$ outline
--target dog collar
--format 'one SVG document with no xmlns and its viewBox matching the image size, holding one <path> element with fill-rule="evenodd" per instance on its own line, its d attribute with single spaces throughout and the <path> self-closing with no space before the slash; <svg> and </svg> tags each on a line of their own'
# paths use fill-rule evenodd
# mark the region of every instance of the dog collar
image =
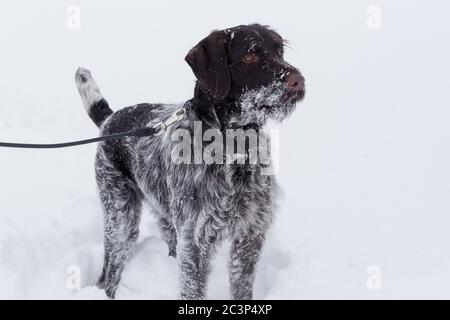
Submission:
<svg viewBox="0 0 450 320">
<path fill-rule="evenodd" d="M 153 126 L 153 127 L 156 131 L 155 135 L 160 135 L 166 131 L 169 127 L 178 122 L 184 119 L 187 115 L 192 103 L 190 99 L 183 104 L 181 108 L 177 109 L 174 113 L 165 120 L 158 123 Z"/>
</svg>

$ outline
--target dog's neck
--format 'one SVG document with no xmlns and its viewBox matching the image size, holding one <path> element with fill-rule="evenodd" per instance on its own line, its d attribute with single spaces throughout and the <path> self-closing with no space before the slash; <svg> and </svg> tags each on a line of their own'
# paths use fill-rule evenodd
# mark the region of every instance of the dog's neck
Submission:
<svg viewBox="0 0 450 320">
<path fill-rule="evenodd" d="M 193 120 L 201 121 L 211 127 L 223 130 L 234 128 L 236 128 L 230 124 L 232 117 L 240 112 L 240 108 L 236 100 L 228 97 L 222 100 L 217 100 L 208 92 L 201 87 L 197 81 L 194 92 L 194 96 L 192 100 L 191 113 L 189 117 Z M 247 124 L 241 129 L 260 129 L 260 126 L 256 124 Z"/>
</svg>

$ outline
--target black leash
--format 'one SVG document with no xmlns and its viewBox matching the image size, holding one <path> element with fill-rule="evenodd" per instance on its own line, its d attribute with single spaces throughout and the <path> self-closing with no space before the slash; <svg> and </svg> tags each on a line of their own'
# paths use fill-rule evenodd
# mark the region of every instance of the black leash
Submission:
<svg viewBox="0 0 450 320">
<path fill-rule="evenodd" d="M 141 137 L 156 136 L 162 134 L 168 127 L 184 118 L 187 113 L 187 106 L 191 101 L 187 101 L 181 108 L 176 111 L 168 118 L 152 127 L 146 127 L 115 134 L 106 135 L 94 138 L 88 139 L 69 142 L 50 144 L 36 144 L 18 143 L 0 142 L 0 147 L 17 148 L 47 149 L 61 148 L 82 145 L 96 142 L 127 137 Z"/>
<path fill-rule="evenodd" d="M 16 143 L 0 142 L 0 147 L 19 148 L 45 149 L 61 148 L 75 146 L 92 143 L 96 142 L 133 136 L 137 137 L 141 137 L 154 135 L 159 131 L 152 127 L 142 128 L 121 133 L 114 134 L 88 139 L 69 142 L 62 143 L 48 144 L 36 144 Z"/>
</svg>

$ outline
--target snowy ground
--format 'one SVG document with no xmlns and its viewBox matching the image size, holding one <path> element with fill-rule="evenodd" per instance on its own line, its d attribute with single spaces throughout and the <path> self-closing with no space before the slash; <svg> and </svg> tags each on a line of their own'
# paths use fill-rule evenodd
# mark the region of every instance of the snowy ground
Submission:
<svg viewBox="0 0 450 320">
<path fill-rule="evenodd" d="M 449 5 L 443 2 L 359 0 L 341 2 L 331 1 L 271 1 L 200 1 L 196 2 L 180 1 L 125 1 L 119 4 L 108 1 L 23 1 L 1 0 L 0 8 L 0 141 L 57 142 L 96 136 L 97 131 L 84 112 L 74 85 L 73 74 L 79 65 L 90 68 L 108 99 L 115 108 L 141 102 L 178 102 L 191 97 L 194 78 L 183 59 L 188 49 L 213 29 L 254 22 L 272 25 L 291 42 L 285 58 L 301 69 L 307 80 L 307 97 L 290 120 L 281 126 L 280 165 L 279 179 L 285 193 L 258 270 L 255 297 L 263 299 L 370 298 L 450 298 L 450 205 L 449 96 Z M 104 298 L 104 294 L 92 286 L 100 272 L 102 260 L 102 215 L 96 195 L 93 167 L 94 145 L 68 149 L 41 151 L 0 149 L 0 298 Z M 150 215 L 145 214 L 139 246 L 124 273 L 117 295 L 118 299 L 173 299 L 177 297 L 176 262 L 170 258 Z M 217 255 L 208 298 L 228 298 L 226 246 Z M 81 30 L 69 30 L 66 26 L 66 7 L 76 4 L 81 10 Z M 381 7 L 381 30 L 368 30 L 366 9 L 372 3 Z M 81 269 L 81 291 L 68 289 L 66 285 L 73 265 Z M 380 286 L 366 286 L 373 275 L 374 269 Z"/>
</svg>

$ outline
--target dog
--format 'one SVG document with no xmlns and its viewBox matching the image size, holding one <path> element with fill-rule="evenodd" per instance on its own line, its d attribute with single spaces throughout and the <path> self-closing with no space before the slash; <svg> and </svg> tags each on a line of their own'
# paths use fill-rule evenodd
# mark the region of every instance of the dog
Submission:
<svg viewBox="0 0 450 320">
<path fill-rule="evenodd" d="M 208 163 L 204 160 L 194 163 L 174 163 L 172 155 L 179 151 L 179 141 L 172 138 L 178 129 L 193 135 L 196 130 L 203 135 L 209 130 L 227 136 L 229 129 L 250 130 L 264 135 L 264 126 L 269 119 L 282 120 L 288 117 L 305 95 L 305 80 L 300 71 L 286 62 L 283 57 L 285 42 L 280 35 L 267 26 L 250 24 L 212 32 L 189 51 L 185 58 L 196 78 L 194 94 L 186 111 L 187 115 L 160 134 L 154 136 L 120 138 L 99 143 L 95 163 L 96 180 L 104 213 L 104 265 L 97 286 L 105 291 L 108 297 L 114 298 L 126 261 L 130 258 L 138 237 L 142 203 L 146 201 L 157 216 L 163 239 L 168 243 L 169 255 L 177 258 L 181 299 L 204 299 L 211 258 L 220 242 L 227 237 L 231 243 L 231 254 L 229 268 L 229 278 L 232 299 L 252 299 L 256 266 L 275 210 L 278 188 L 275 177 L 263 172 L 272 164 L 259 161 L 252 163 L 233 161 L 225 163 Z M 75 78 L 79 93 L 89 116 L 100 129 L 101 136 L 146 127 L 154 127 L 171 116 L 181 107 L 177 105 L 143 103 L 113 112 L 87 69 L 78 68 Z M 185 144 L 205 150 L 207 146 L 205 140 L 195 146 L 195 141 L 188 139 Z M 244 154 L 250 151 L 248 146 L 244 149 Z M 187 156 L 190 161 L 196 154 Z"/>
</svg>

